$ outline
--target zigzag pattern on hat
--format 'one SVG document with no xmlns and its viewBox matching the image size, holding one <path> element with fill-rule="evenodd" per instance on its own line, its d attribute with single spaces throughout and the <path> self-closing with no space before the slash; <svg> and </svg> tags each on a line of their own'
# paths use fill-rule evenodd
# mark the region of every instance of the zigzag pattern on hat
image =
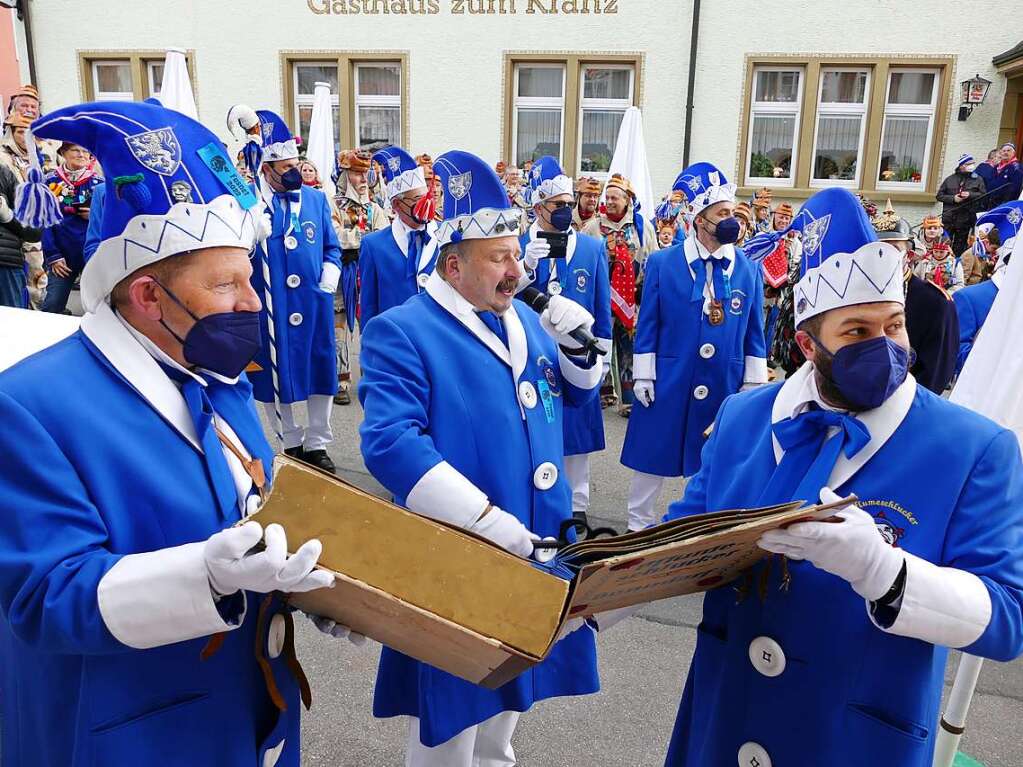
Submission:
<svg viewBox="0 0 1023 767">
<path fill-rule="evenodd" d="M 392 198 L 409 190 L 426 186 L 425 175 L 422 165 L 414 169 L 405 171 L 395 177 L 387 185 L 388 196 Z"/>
<path fill-rule="evenodd" d="M 901 280 L 903 273 L 901 254 L 892 246 L 886 243 L 870 242 L 851 254 L 836 254 L 823 262 L 820 266 L 809 269 L 796 285 L 794 296 L 797 327 L 806 318 L 840 306 L 891 300 L 901 301 L 903 297 Z M 874 253 L 887 273 L 872 276 L 860 262 L 865 256 L 873 259 Z M 828 277 L 823 271 L 827 268 L 836 273 L 838 279 Z M 848 266 L 842 269 L 840 261 L 847 261 Z M 824 291 L 822 286 L 829 288 L 831 293 Z M 862 276 L 862 280 L 856 278 L 857 273 Z M 844 275 L 844 285 L 841 279 Z"/>
<path fill-rule="evenodd" d="M 437 236 L 441 247 L 453 241 L 452 235 L 459 232 L 462 239 L 482 239 L 506 233 L 510 235 L 518 236 L 522 212 L 518 209 L 499 210 L 495 209 L 482 209 L 476 213 L 441 222 L 438 228 Z M 498 232 L 498 225 L 504 225 L 504 230 Z"/>
</svg>

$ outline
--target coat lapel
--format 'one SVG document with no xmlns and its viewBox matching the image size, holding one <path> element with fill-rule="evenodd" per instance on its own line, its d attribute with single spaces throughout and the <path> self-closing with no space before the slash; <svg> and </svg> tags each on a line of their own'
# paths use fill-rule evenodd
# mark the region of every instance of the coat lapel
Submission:
<svg viewBox="0 0 1023 767">
<path fill-rule="evenodd" d="M 508 348 L 483 322 L 476 313 L 473 306 L 453 289 L 435 270 L 430 276 L 426 285 L 426 291 L 439 305 L 453 316 L 502 361 L 513 369 L 512 357 Z M 522 332 L 521 324 L 516 316 L 514 321 L 519 323 L 518 328 Z M 509 322 L 505 321 L 505 328 L 511 330 Z M 509 344 L 513 343 L 509 332 Z M 521 354 L 524 359 L 525 355 L 524 348 Z M 514 313 L 514 305 L 509 311 Z"/>
</svg>

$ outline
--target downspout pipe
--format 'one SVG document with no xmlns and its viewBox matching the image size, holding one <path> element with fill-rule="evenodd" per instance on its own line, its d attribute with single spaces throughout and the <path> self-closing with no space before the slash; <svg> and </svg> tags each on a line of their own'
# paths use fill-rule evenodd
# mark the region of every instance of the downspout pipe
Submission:
<svg viewBox="0 0 1023 767">
<path fill-rule="evenodd" d="M 699 37 L 699 21 L 701 0 L 693 0 L 691 39 L 688 67 L 687 101 L 686 106 L 682 168 L 687 167 L 690 163 L 690 158 L 692 122 L 694 107 L 694 96 L 696 72 L 696 65 Z"/>
<path fill-rule="evenodd" d="M 30 83 L 36 84 L 35 58 L 30 9 L 30 0 L 17 0 L 16 12 L 19 19 L 23 22 Z"/>
</svg>

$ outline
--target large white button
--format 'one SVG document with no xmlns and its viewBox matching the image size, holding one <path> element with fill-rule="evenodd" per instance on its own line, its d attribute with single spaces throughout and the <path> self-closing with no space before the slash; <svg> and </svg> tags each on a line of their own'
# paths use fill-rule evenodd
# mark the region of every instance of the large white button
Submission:
<svg viewBox="0 0 1023 767">
<path fill-rule="evenodd" d="M 558 469 L 553 463 L 545 462 L 536 467 L 533 477 L 534 486 L 540 490 L 547 490 L 554 486 L 558 478 Z"/>
<path fill-rule="evenodd" d="M 293 250 L 298 247 L 298 242 L 297 238 L 292 235 L 288 235 L 284 240 L 285 247 L 289 250 Z"/>
<path fill-rule="evenodd" d="M 287 286 L 291 288 L 297 288 L 301 283 L 301 277 L 296 274 L 292 274 L 287 277 L 286 282 Z"/>
<path fill-rule="evenodd" d="M 707 386 L 703 385 L 699 385 L 694 388 L 693 393 L 694 398 L 698 400 L 703 400 L 709 395 L 709 390 Z"/>
<path fill-rule="evenodd" d="M 425 273 L 420 273 L 417 278 L 417 283 L 419 287 L 425 287 L 429 280 L 429 274 Z"/>
<path fill-rule="evenodd" d="M 278 658 L 283 650 L 286 633 L 286 625 L 284 616 L 279 613 L 272 616 L 269 627 L 267 643 L 267 654 L 272 659 Z"/>
<path fill-rule="evenodd" d="M 713 357 L 716 351 L 714 345 L 710 343 L 705 343 L 700 347 L 699 352 L 700 356 L 704 359 L 709 359 Z"/>
<path fill-rule="evenodd" d="M 288 319 L 289 319 L 289 323 L 293 326 L 297 326 L 301 324 L 303 320 L 303 317 L 301 313 L 296 312 L 291 314 Z"/>
<path fill-rule="evenodd" d="M 553 281 L 548 284 L 548 291 L 550 295 L 554 295 L 556 296 L 562 294 L 562 287 L 559 282 Z"/>
<path fill-rule="evenodd" d="M 780 645 L 774 640 L 768 637 L 761 636 L 754 639 L 749 645 L 749 658 L 754 668 L 763 675 L 769 677 L 779 676 L 785 670 L 786 662 L 784 653 Z"/>
<path fill-rule="evenodd" d="M 520 401 L 525 408 L 530 409 L 534 408 L 537 403 L 537 394 L 533 385 L 529 381 L 524 381 L 519 384 L 518 391 Z"/>
<path fill-rule="evenodd" d="M 740 748 L 738 752 L 738 765 L 741 767 L 772 767 L 772 763 L 770 757 L 764 748 L 755 742 L 746 742 Z"/>
</svg>

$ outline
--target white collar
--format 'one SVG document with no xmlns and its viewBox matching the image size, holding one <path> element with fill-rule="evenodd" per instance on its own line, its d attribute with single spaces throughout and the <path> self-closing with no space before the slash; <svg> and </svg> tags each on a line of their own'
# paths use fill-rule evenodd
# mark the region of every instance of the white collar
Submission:
<svg viewBox="0 0 1023 767">
<path fill-rule="evenodd" d="M 870 441 L 851 459 L 846 457 L 844 453 L 840 454 L 829 479 L 829 486 L 835 490 L 854 476 L 863 465 L 880 450 L 906 417 L 916 394 L 916 380 L 911 374 L 907 374 L 906 381 L 879 407 L 855 415 L 867 427 L 871 436 Z M 785 380 L 777 394 L 772 409 L 771 424 L 800 414 L 811 401 L 827 409 L 836 410 L 821 400 L 814 378 L 814 365 L 808 361 L 791 376 Z M 780 463 L 785 452 L 772 434 L 772 440 L 776 462 Z"/>
<path fill-rule="evenodd" d="M 697 259 L 712 259 L 719 260 L 723 258 L 728 259 L 733 265 L 735 258 L 734 245 L 730 244 L 721 245 L 717 250 L 712 253 L 700 242 L 695 235 L 691 233 L 686 238 L 687 243 L 691 240 L 694 247 L 686 250 L 687 263 L 691 264 Z"/>
<path fill-rule="evenodd" d="M 82 318 L 81 329 L 104 357 L 153 408 L 198 451 L 202 452 L 193 421 L 181 392 L 161 368 L 152 354 L 137 340 L 137 336 L 129 331 L 126 325 L 105 302 L 101 302 L 95 312 L 88 313 Z"/>
<path fill-rule="evenodd" d="M 577 234 L 574 228 L 570 228 L 567 232 L 569 236 L 567 241 L 566 250 L 566 257 L 564 261 L 566 267 L 571 263 L 577 244 Z M 529 228 L 528 232 L 530 241 L 536 240 L 540 230 L 539 223 L 534 221 Z M 557 270 L 557 263 L 559 259 L 551 259 L 551 279 L 556 278 Z"/>
<path fill-rule="evenodd" d="M 513 303 L 501 317 L 508 339 L 507 347 L 479 317 L 473 305 L 460 294 L 435 271 L 430 276 L 425 287 L 426 293 L 451 314 L 500 359 L 510 367 L 515 381 L 519 379 L 525 368 L 527 356 L 527 343 L 524 329 Z"/>
<path fill-rule="evenodd" d="M 395 241 L 403 255 L 407 256 L 408 244 L 408 236 L 413 231 L 420 231 L 425 230 L 429 232 L 429 224 L 425 224 L 414 229 L 409 227 L 403 222 L 399 216 L 395 215 L 391 223 L 391 231 Z"/>
</svg>

